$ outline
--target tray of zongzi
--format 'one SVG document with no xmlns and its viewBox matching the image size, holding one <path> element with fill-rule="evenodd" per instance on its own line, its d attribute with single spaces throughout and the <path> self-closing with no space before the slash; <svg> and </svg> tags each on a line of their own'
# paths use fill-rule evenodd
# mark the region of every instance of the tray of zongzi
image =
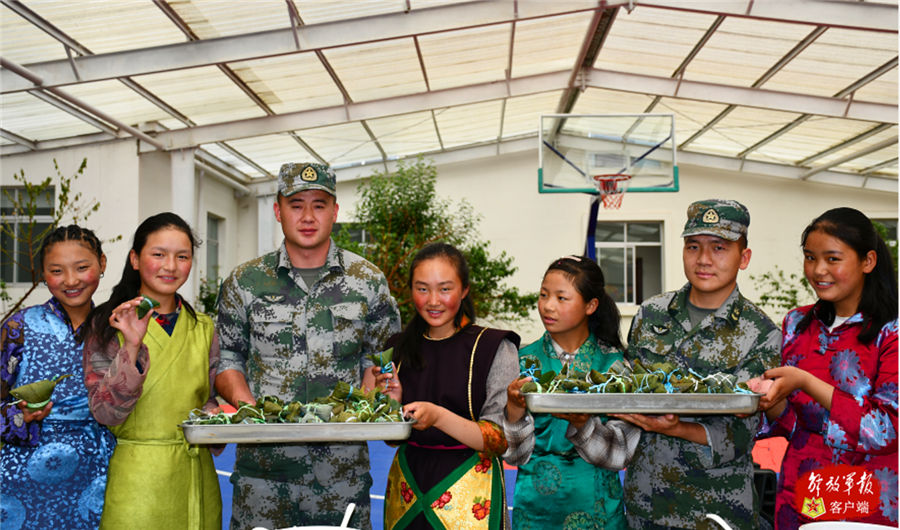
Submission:
<svg viewBox="0 0 900 530">
<path fill-rule="evenodd" d="M 719 373 L 703 375 L 690 370 L 683 370 L 668 363 L 659 363 L 647 366 L 635 360 L 633 368 L 617 361 L 607 372 L 579 372 L 564 365 L 558 374 L 552 371 L 544 373 L 530 362 L 520 376 L 533 378 L 522 387 L 527 409 L 536 413 L 630 413 L 654 415 L 671 413 L 685 415 L 708 414 L 747 414 L 756 412 L 761 394 L 752 392 L 745 383 L 737 383 L 735 375 Z"/>
<path fill-rule="evenodd" d="M 181 424 L 187 443 L 194 444 L 324 442 L 342 442 L 380 440 L 402 440 L 408 438 L 414 423 L 403 418 L 401 407 L 398 402 L 376 390 L 365 392 L 340 381 L 329 396 L 316 399 L 306 404 L 296 401 L 286 403 L 274 396 L 263 396 L 254 404 L 242 403 L 235 413 L 210 415 L 198 410 L 192 412 L 187 420 Z"/>
</svg>

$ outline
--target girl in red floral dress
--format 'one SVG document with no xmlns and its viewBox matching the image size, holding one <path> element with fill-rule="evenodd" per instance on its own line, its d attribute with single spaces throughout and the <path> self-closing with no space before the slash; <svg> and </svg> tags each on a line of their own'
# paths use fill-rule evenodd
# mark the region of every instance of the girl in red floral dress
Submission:
<svg viewBox="0 0 900 530">
<path fill-rule="evenodd" d="M 792 310 L 784 319 L 782 367 L 766 371 L 763 379 L 775 379 L 767 394 L 760 401 L 760 409 L 766 412 L 767 421 L 759 437 L 784 436 L 790 441 L 782 466 L 776 508 L 776 529 L 791 530 L 811 520 L 796 511 L 794 502 L 796 484 L 807 472 L 837 465 L 861 466 L 880 483 L 880 504 L 871 508 L 867 516 L 856 521 L 893 526 L 898 525 L 898 285 L 889 250 L 865 214 L 850 208 L 837 208 L 824 213 L 807 227 L 802 236 L 805 276 L 819 297 L 817 304 Z"/>
</svg>

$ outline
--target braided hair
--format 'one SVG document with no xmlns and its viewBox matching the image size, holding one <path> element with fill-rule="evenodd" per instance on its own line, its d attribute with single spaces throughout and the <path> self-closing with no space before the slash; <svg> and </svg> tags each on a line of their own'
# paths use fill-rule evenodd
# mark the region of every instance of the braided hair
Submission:
<svg viewBox="0 0 900 530">
<path fill-rule="evenodd" d="M 66 226 L 60 226 L 51 231 L 43 238 L 39 253 L 40 257 L 40 262 L 43 266 L 45 257 L 53 245 L 63 242 L 75 242 L 81 245 L 95 253 L 99 261 L 102 261 L 103 253 L 101 246 L 101 242 L 92 230 L 84 228 L 74 224 Z"/>
</svg>

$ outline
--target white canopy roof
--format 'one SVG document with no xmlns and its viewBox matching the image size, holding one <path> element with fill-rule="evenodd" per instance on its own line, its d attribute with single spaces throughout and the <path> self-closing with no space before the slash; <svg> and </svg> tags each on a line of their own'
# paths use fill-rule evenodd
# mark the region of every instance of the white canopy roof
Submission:
<svg viewBox="0 0 900 530">
<path fill-rule="evenodd" d="M 789 0 L 680 1 L 481 1 L 425 0 L 335 1 L 109 0 L 85 2 L 62 0 L 2 0 L 0 92 L 2 96 L 1 155 L 138 136 L 143 150 L 200 147 L 242 184 L 273 177 L 284 162 L 317 159 L 339 168 L 386 162 L 423 153 L 435 155 L 452 151 L 456 160 L 483 155 L 485 146 L 496 145 L 497 153 L 536 147 L 540 114 L 674 112 L 681 162 L 897 192 L 897 3 Z"/>
</svg>

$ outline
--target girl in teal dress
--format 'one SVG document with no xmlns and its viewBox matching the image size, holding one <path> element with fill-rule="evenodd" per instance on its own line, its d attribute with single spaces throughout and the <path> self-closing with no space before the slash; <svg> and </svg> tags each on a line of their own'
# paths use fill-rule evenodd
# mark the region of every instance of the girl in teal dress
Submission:
<svg viewBox="0 0 900 530">
<path fill-rule="evenodd" d="M 640 429 L 619 420 L 607 420 L 606 416 L 583 414 L 531 414 L 526 410 L 521 388 L 530 377 L 510 383 L 504 424 L 508 445 L 503 457 L 510 465 L 519 465 L 513 506 L 513 528 L 520 530 L 554 528 L 569 530 L 584 529 L 626 529 L 622 491 L 618 475 L 632 457 L 640 438 Z M 541 339 L 519 351 L 520 369 L 525 370 L 526 360 L 536 362 L 542 372 L 559 371 L 567 361 L 574 370 L 606 372 L 616 363 L 624 363 L 623 347 L 619 334 L 620 315 L 614 302 L 606 292 L 603 274 L 596 262 L 584 256 L 567 256 L 552 263 L 543 277 L 538 307 L 546 331 Z"/>
</svg>

